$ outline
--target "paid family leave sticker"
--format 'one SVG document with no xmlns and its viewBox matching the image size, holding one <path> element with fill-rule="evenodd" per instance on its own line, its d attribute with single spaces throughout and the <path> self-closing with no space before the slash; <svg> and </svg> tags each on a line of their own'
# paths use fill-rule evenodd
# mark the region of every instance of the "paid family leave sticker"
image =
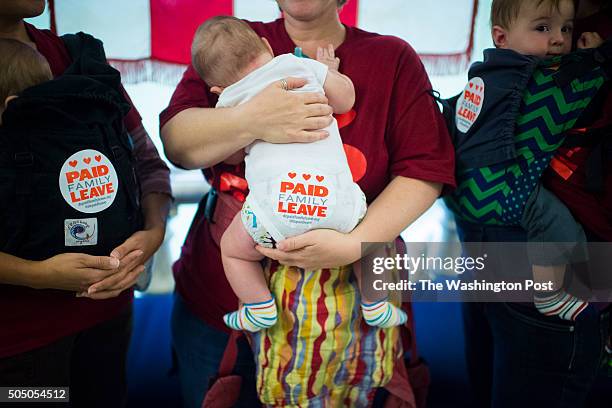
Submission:
<svg viewBox="0 0 612 408">
<path fill-rule="evenodd" d="M 73 208 L 84 213 L 95 213 L 105 210 L 113 203 L 119 187 L 117 173 L 109 159 L 101 153 L 95 150 L 87 149 L 78 152 L 69 157 L 62 166 L 59 176 L 59 188 L 64 199 Z"/>
<path fill-rule="evenodd" d="M 485 86 L 483 80 L 479 77 L 473 77 L 466 86 L 462 94 L 457 100 L 455 122 L 458 130 L 464 133 L 468 131 L 477 119 L 481 111 L 484 100 L 484 96 Z"/>
<path fill-rule="evenodd" d="M 65 219 L 65 246 L 79 246 L 96 245 L 97 243 L 98 231 L 96 218 L 88 218 L 84 219 Z"/>
<path fill-rule="evenodd" d="M 318 171 L 296 169 L 282 174 L 276 195 L 274 212 L 282 219 L 285 224 L 295 228 L 310 228 L 315 224 L 323 221 L 330 217 L 335 204 L 335 192 L 329 177 Z"/>
</svg>

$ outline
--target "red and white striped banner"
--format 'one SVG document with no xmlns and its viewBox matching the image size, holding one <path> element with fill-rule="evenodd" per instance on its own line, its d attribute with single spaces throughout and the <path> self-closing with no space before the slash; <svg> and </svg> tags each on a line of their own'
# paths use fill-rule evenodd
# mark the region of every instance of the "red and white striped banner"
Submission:
<svg viewBox="0 0 612 408">
<path fill-rule="evenodd" d="M 37 27 L 54 29 L 58 34 L 85 31 L 103 40 L 109 60 L 122 71 L 125 83 L 152 80 L 172 83 L 177 82 L 190 58 L 190 44 L 197 26 L 207 18 L 220 14 L 232 15 L 254 21 L 272 21 L 281 15 L 275 0 L 48 0 L 49 6 L 43 15 L 31 20 Z M 478 0 L 349 0 L 340 13 L 341 20 L 346 24 L 382 34 L 395 35 L 408 41 L 418 52 L 430 74 L 445 74 L 458 73 L 465 69 L 470 60 L 474 39 L 474 29 Z"/>
</svg>

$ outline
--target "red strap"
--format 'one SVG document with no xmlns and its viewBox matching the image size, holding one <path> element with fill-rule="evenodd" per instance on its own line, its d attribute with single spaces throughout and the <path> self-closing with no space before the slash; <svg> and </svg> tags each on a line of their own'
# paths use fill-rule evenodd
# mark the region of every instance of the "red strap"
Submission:
<svg viewBox="0 0 612 408">
<path fill-rule="evenodd" d="M 221 361 L 219 367 L 218 376 L 221 377 L 230 375 L 232 373 L 235 366 L 238 352 L 237 342 L 242 334 L 240 331 L 232 330 Z"/>
<path fill-rule="evenodd" d="M 222 192 L 226 192 L 230 193 L 234 198 L 240 202 L 244 202 L 246 197 L 245 193 L 247 192 L 248 188 L 248 184 L 245 179 L 228 172 L 225 172 L 220 175 L 219 184 L 219 190 Z"/>
<path fill-rule="evenodd" d="M 55 0 L 48 0 L 48 6 L 50 17 L 50 31 L 55 34 L 57 35 L 57 27 L 56 20 L 55 3 L 54 5 Z"/>
<path fill-rule="evenodd" d="M 220 175 L 219 185 L 220 191 L 224 192 L 234 189 L 245 191 L 248 189 L 248 184 L 245 179 L 233 174 L 228 172 L 225 172 Z"/>
</svg>

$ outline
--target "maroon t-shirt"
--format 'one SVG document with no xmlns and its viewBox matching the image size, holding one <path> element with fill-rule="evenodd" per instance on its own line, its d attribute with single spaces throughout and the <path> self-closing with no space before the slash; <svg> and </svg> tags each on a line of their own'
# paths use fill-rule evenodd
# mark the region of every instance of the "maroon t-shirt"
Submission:
<svg viewBox="0 0 612 408">
<path fill-rule="evenodd" d="M 335 52 L 340 59 L 340 71 L 351 78 L 355 86 L 356 100 L 353 109 L 355 115 L 350 123 L 341 125 L 340 132 L 354 177 L 370 202 L 375 199 L 395 175 L 441 183 L 454 186 L 454 151 L 440 112 L 429 92 L 431 85 L 416 52 L 400 38 L 369 33 L 356 28 L 346 27 L 346 39 Z M 222 267 L 219 248 L 213 241 L 208 222 L 199 218 L 194 223 L 182 249 L 181 257 L 173 266 L 177 290 L 197 316 L 219 329 L 227 330 L 222 320 L 223 314 L 235 309 L 238 302 L 225 277 Z M 161 127 L 181 110 L 193 107 L 215 107 L 216 98 L 190 65 L 175 91 L 168 108 L 159 115 Z M 286 32 L 283 19 L 268 23 L 250 23 L 254 30 L 269 41 L 276 55 L 294 52 L 295 45 Z M 214 186 L 218 186 L 220 173 L 227 172 L 243 176 L 244 167 L 220 164 L 203 171 Z"/>
<path fill-rule="evenodd" d="M 127 290 L 115 298 L 104 300 L 93 300 L 85 298 L 76 298 L 74 292 L 55 290 L 37 290 L 25 287 L 6 285 L 0 285 L 0 358 L 14 355 L 43 346 L 63 337 L 78 332 L 119 315 L 130 303 L 133 296 L 133 290 Z M 139 113 L 133 106 L 124 121 L 134 140 L 137 161 L 140 171 L 139 176 L 142 180 L 143 194 L 154 192 L 170 194 L 170 188 L 167 167 L 159 157 L 152 143 L 144 131 Z M 26 29 L 31 40 L 35 43 L 38 50 L 48 61 L 54 76 L 62 74 L 72 61 L 61 39 L 48 30 L 39 30 L 26 23 Z"/>
<path fill-rule="evenodd" d="M 604 161 L 604 187 L 602 193 L 594 193 L 586 190 L 586 162 L 591 152 L 591 148 L 570 148 L 562 146 L 557 152 L 550 166 L 543 179 L 544 185 L 558 197 L 568 207 L 575 217 L 585 228 L 593 233 L 601 240 L 612 242 L 612 163 Z M 612 38 L 612 19 L 609 14 L 599 13 L 584 19 L 576 20 L 574 31 L 577 36 L 586 31 L 594 31 L 599 33 L 602 38 L 607 39 Z M 599 128 L 612 126 L 612 87 L 608 84 L 606 98 L 600 113 L 591 127 Z"/>
</svg>

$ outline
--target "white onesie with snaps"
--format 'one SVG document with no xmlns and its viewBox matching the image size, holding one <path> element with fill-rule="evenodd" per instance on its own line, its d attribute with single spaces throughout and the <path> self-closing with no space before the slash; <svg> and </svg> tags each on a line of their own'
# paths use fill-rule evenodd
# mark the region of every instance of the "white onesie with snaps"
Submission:
<svg viewBox="0 0 612 408">
<path fill-rule="evenodd" d="M 244 205 L 256 216 L 247 223 L 243 220 L 245 227 L 257 242 L 253 229 L 265 228 L 274 240 L 278 241 L 315 229 L 326 228 L 345 233 L 350 232 L 365 214 L 366 209 L 365 196 L 357 184 L 353 182 L 336 121 L 324 129 L 329 132 L 329 136 L 319 141 L 308 143 L 275 144 L 257 140 L 246 148 L 245 173 L 250 192 Z M 317 61 L 284 53 L 225 89 L 220 96 L 216 107 L 232 107 L 246 102 L 269 85 L 289 77 L 305 78 L 307 82 L 306 86 L 289 92 L 313 92 L 324 93 L 323 87 L 329 67 Z"/>
</svg>

